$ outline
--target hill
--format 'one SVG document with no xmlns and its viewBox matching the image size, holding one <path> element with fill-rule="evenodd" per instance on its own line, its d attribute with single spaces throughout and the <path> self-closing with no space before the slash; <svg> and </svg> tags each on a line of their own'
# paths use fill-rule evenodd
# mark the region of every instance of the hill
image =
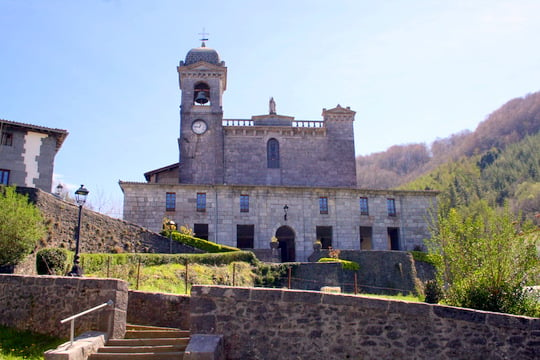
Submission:
<svg viewBox="0 0 540 360">
<path fill-rule="evenodd" d="M 424 143 L 414 144 L 396 145 L 383 152 L 357 157 L 357 178 L 359 186 L 363 188 L 393 188 L 398 187 L 432 171 L 440 165 L 492 151 L 501 152 L 509 145 L 518 143 L 528 136 L 537 134 L 540 130 L 540 91 L 518 98 L 509 101 L 491 114 L 482 122 L 478 126 L 474 132 L 466 130 L 443 139 L 438 139 L 428 146 Z"/>
<path fill-rule="evenodd" d="M 487 201 L 492 206 L 501 206 L 507 202 L 515 211 L 522 211 L 527 218 L 539 220 L 535 215 L 540 212 L 540 91 L 523 97 L 511 100 L 489 115 L 487 119 L 480 123 L 474 132 L 464 131 L 444 139 L 435 140 L 429 147 L 425 144 L 412 144 L 391 146 L 387 151 L 357 158 L 358 183 L 362 187 L 395 188 L 414 190 L 428 189 L 441 191 L 440 201 L 442 205 L 455 207 L 470 206 L 480 199 Z"/>
</svg>

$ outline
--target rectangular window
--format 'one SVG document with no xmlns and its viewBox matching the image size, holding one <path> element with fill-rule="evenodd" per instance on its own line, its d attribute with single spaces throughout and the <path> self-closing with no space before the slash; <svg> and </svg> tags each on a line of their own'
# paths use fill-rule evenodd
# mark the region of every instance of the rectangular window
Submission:
<svg viewBox="0 0 540 360">
<path fill-rule="evenodd" d="M 317 226 L 316 229 L 316 239 L 320 241 L 323 249 L 328 249 L 332 247 L 332 227 L 330 226 Z"/>
<path fill-rule="evenodd" d="M 244 249 L 253 249 L 254 247 L 254 225 L 237 225 L 237 248 Z"/>
<path fill-rule="evenodd" d="M 206 193 L 197 193 L 197 212 L 206 212 Z"/>
<path fill-rule="evenodd" d="M 363 215 L 369 215 L 368 197 L 361 197 L 360 200 L 360 214 Z"/>
<path fill-rule="evenodd" d="M 9 179 L 10 171 L 8 170 L 0 169 L 0 184 L 3 185 L 9 185 Z"/>
<path fill-rule="evenodd" d="M 391 198 L 387 199 L 387 204 L 388 216 L 395 216 L 397 215 L 396 210 L 395 203 L 395 199 Z"/>
<path fill-rule="evenodd" d="M 319 200 L 320 214 L 328 214 L 328 198 L 326 197 L 320 197 Z"/>
<path fill-rule="evenodd" d="M 167 192 L 166 195 L 166 211 L 175 211 L 176 205 L 176 193 L 172 192 Z"/>
<path fill-rule="evenodd" d="M 240 212 L 249 212 L 249 195 L 240 195 Z"/>
<path fill-rule="evenodd" d="M 193 227 L 194 235 L 195 237 L 201 239 L 208 240 L 209 235 L 208 232 L 208 224 L 194 224 L 194 229 Z"/>
<path fill-rule="evenodd" d="M 12 146 L 13 139 L 13 135 L 12 133 L 2 132 L 1 137 L 0 144 L 3 145 L 8 146 Z"/>
</svg>

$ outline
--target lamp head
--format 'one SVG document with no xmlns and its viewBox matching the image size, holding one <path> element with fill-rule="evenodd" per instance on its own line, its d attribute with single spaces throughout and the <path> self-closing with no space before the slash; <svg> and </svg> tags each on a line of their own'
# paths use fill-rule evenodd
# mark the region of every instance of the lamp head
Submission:
<svg viewBox="0 0 540 360">
<path fill-rule="evenodd" d="M 75 197 L 76 203 L 80 206 L 82 206 L 86 201 L 87 196 L 89 193 L 89 191 L 83 186 L 85 185 L 81 185 L 80 188 L 75 191 Z"/>
</svg>

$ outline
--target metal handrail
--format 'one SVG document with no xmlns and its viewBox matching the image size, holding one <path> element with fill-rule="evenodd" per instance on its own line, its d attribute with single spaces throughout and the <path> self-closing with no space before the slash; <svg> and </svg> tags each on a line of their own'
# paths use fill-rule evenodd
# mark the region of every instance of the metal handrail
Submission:
<svg viewBox="0 0 540 360">
<path fill-rule="evenodd" d="M 107 306 L 111 306 L 115 303 L 111 300 L 107 302 L 102 304 L 84 311 L 77 314 L 71 316 L 60 321 L 61 324 L 65 323 L 69 321 L 71 321 L 70 328 L 70 346 L 74 345 L 73 344 L 74 336 L 74 325 L 75 319 L 82 316 L 87 314 L 98 310 L 103 308 Z"/>
</svg>

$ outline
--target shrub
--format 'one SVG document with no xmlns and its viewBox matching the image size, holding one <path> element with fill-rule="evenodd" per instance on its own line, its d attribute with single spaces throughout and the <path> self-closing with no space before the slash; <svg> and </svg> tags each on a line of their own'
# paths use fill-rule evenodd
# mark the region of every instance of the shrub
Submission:
<svg viewBox="0 0 540 360">
<path fill-rule="evenodd" d="M 86 273 L 96 272 L 105 268 L 108 266 L 134 264 L 140 263 L 145 266 L 154 266 L 168 264 L 178 264 L 193 263 L 218 266 L 240 261 L 255 265 L 259 262 L 255 255 L 249 251 L 237 251 L 227 253 L 193 254 L 137 254 L 133 253 L 113 254 L 81 254 L 81 263 Z"/>
<path fill-rule="evenodd" d="M 358 271 L 360 267 L 358 263 L 353 261 L 346 260 L 334 258 L 321 258 L 317 261 L 322 263 L 325 262 L 338 262 L 342 264 L 342 268 L 346 270 L 357 271 Z"/>
<path fill-rule="evenodd" d="M 174 231 L 173 230 L 171 235 L 168 231 L 162 233 L 162 235 L 169 237 L 169 234 L 173 240 L 182 243 L 189 246 L 197 248 L 210 253 L 231 252 L 236 251 L 240 251 L 240 249 L 228 246 L 197 238 L 190 235 Z"/>
<path fill-rule="evenodd" d="M 288 271 L 289 265 L 285 264 L 277 264 L 259 263 L 253 270 L 256 276 L 254 280 L 255 286 L 264 287 L 274 287 L 272 288 L 282 287 Z"/>
<path fill-rule="evenodd" d="M 492 209 L 483 203 L 479 203 L 474 214 L 465 214 L 453 208 L 446 212 L 439 211 L 436 226 L 433 227 L 430 251 L 440 256 L 442 260 L 437 265 L 439 284 L 444 285 L 444 300 L 448 305 L 466 307 L 481 310 L 532 316 L 540 316 L 538 301 L 532 301 L 526 289 L 526 285 L 534 285 L 540 270 L 540 262 L 537 254 L 538 228 L 527 231 L 517 228 L 518 223 L 508 208 L 497 210 Z"/>
<path fill-rule="evenodd" d="M 69 269 L 69 267 L 73 260 L 73 253 L 66 249 L 60 248 L 46 248 L 37 252 L 36 257 L 36 270 L 39 275 L 65 275 Z"/>
<path fill-rule="evenodd" d="M 14 186 L 0 186 L 0 265 L 16 265 L 28 255 L 35 247 L 37 241 L 45 235 L 45 228 L 40 211 L 33 205 L 28 202 L 28 197 L 17 193 Z"/>
<path fill-rule="evenodd" d="M 410 251 L 415 261 L 421 261 L 427 263 L 431 265 L 436 266 L 442 261 L 442 257 L 438 254 L 430 253 L 422 251 Z"/>
<path fill-rule="evenodd" d="M 424 300 L 426 303 L 435 304 L 439 303 L 443 296 L 442 290 L 436 280 L 428 280 L 425 284 L 424 292 L 425 294 L 425 300 Z"/>
</svg>

